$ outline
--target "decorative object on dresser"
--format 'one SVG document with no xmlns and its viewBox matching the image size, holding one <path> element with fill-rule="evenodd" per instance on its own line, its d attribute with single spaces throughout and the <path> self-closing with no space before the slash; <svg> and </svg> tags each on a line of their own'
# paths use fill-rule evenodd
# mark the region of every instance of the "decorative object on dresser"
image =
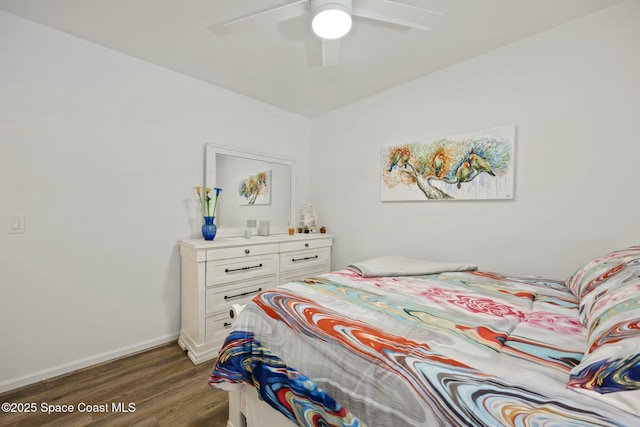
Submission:
<svg viewBox="0 0 640 427">
<path fill-rule="evenodd" d="M 270 233 L 270 221 L 268 220 L 260 220 L 259 222 L 258 231 L 258 235 L 261 236 L 268 236 Z"/>
<path fill-rule="evenodd" d="M 244 237 L 247 238 L 251 238 L 252 234 L 252 229 L 257 227 L 256 226 L 256 220 L 254 219 L 247 219 L 246 223 L 246 227 L 244 230 Z"/>
<path fill-rule="evenodd" d="M 205 216 L 204 218 L 205 222 L 202 226 L 201 230 L 204 239 L 209 241 L 214 239 L 217 232 L 217 228 L 214 222 L 216 218 L 213 216 Z"/>
<path fill-rule="evenodd" d="M 329 272 L 331 268 L 330 257 L 334 237 L 329 234 L 297 234 L 292 236 L 284 234 L 247 240 L 243 238 L 229 238 L 208 242 L 197 239 L 184 240 L 180 243 L 181 273 L 182 324 L 178 343 L 182 349 L 187 351 L 188 357 L 196 364 L 215 358 L 232 324 L 231 310 L 234 304 L 246 304 L 258 293 L 284 283 Z"/>
<path fill-rule="evenodd" d="M 301 223 L 304 228 L 305 233 L 310 232 L 317 232 L 317 215 L 315 210 L 313 206 L 309 204 L 303 210 L 301 216 Z"/>
<path fill-rule="evenodd" d="M 201 229 L 204 240 L 213 240 L 217 232 L 217 228 L 215 224 L 215 216 L 219 195 L 222 189 L 217 187 L 213 188 L 205 187 L 204 195 L 200 186 L 196 186 L 195 190 L 199 200 L 203 216 L 205 221 Z M 215 196 L 212 198 L 210 194 L 215 191 Z"/>
</svg>

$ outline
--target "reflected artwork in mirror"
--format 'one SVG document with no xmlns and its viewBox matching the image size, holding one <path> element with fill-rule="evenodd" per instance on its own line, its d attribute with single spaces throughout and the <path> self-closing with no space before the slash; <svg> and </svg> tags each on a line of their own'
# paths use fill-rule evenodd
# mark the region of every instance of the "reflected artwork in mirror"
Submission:
<svg viewBox="0 0 640 427">
<path fill-rule="evenodd" d="M 226 237 L 244 235 L 247 220 L 270 220 L 272 234 L 288 233 L 288 228 L 294 221 L 295 215 L 294 196 L 295 161 L 268 155 L 205 144 L 205 187 L 222 187 L 216 218 L 219 236 Z"/>
</svg>

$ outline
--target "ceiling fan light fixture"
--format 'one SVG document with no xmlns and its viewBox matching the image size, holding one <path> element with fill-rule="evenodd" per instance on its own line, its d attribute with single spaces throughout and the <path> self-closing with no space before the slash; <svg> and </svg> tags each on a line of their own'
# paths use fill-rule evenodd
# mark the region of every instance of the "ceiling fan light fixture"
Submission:
<svg viewBox="0 0 640 427">
<path fill-rule="evenodd" d="M 324 39 L 337 39 L 342 37 L 350 31 L 352 25 L 351 12 L 352 0 L 313 0 L 312 5 L 313 10 L 312 29 L 316 35 Z"/>
</svg>

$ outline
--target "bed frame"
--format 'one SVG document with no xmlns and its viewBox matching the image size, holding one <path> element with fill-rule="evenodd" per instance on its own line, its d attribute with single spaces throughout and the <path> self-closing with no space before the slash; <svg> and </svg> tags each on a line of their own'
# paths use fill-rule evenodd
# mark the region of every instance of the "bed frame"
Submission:
<svg viewBox="0 0 640 427">
<path fill-rule="evenodd" d="M 257 390 L 249 385 L 242 385 L 243 390 L 238 392 L 229 392 L 229 418 L 227 423 L 227 427 L 295 427 L 295 425 L 286 417 L 259 398 Z M 246 304 L 233 304 L 230 313 L 230 317 L 235 320 L 246 306 Z"/>
<path fill-rule="evenodd" d="M 291 421 L 260 399 L 258 395 L 257 390 L 253 387 L 245 385 L 242 392 L 229 392 L 229 418 L 227 423 L 227 427 L 296 427 Z"/>
</svg>

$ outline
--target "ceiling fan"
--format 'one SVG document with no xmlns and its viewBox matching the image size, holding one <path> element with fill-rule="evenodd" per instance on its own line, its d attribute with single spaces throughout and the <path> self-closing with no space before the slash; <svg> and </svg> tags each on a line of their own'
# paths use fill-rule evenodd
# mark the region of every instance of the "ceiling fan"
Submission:
<svg viewBox="0 0 640 427">
<path fill-rule="evenodd" d="M 211 26 L 210 30 L 219 35 L 224 35 L 254 30 L 261 26 L 270 26 L 305 15 L 311 18 L 311 25 L 306 26 L 316 36 L 309 38 L 308 42 L 321 44 L 321 61 L 322 66 L 338 65 L 340 58 L 340 39 L 349 33 L 352 25 L 352 17 L 365 18 L 370 20 L 393 24 L 403 27 L 424 30 L 429 30 L 434 21 L 442 16 L 440 12 L 391 0 L 297 0 L 282 5 L 259 11 Z M 307 44 L 308 54 L 317 50 Z"/>
</svg>

